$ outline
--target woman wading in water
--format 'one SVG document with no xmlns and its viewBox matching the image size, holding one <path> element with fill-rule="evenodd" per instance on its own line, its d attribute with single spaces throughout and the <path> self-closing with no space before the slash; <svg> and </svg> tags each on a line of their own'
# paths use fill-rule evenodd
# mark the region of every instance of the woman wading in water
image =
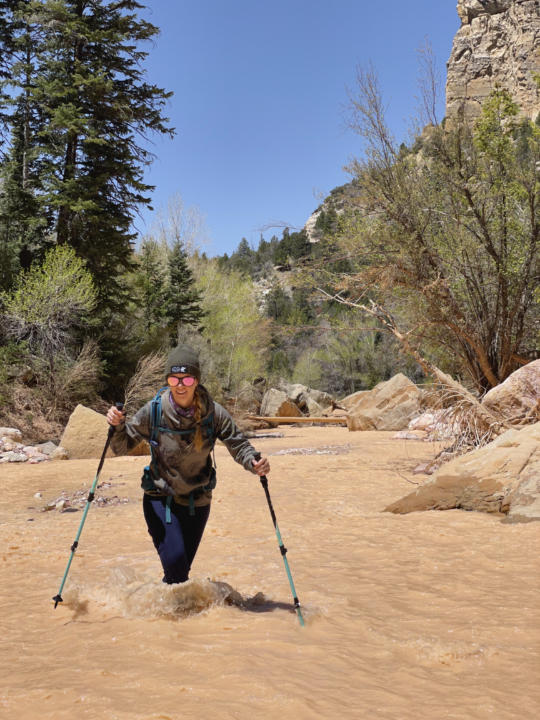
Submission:
<svg viewBox="0 0 540 720">
<path fill-rule="evenodd" d="M 255 461 L 256 451 L 225 409 L 211 398 L 208 392 L 200 383 L 200 368 L 197 353 L 188 346 L 180 345 L 170 352 L 165 370 L 168 388 L 161 391 L 156 397 L 141 408 L 128 423 L 117 407 L 110 407 L 106 419 L 116 429 L 110 444 L 115 454 L 124 454 L 144 439 L 151 443 L 152 461 L 143 474 L 143 510 L 148 529 L 160 558 L 164 571 L 163 581 L 170 584 L 186 581 L 209 515 L 212 491 L 215 486 L 215 469 L 212 460 L 212 449 L 216 439 L 222 440 L 233 458 L 247 470 L 261 476 L 269 472 L 270 466 L 266 458 Z"/>
</svg>

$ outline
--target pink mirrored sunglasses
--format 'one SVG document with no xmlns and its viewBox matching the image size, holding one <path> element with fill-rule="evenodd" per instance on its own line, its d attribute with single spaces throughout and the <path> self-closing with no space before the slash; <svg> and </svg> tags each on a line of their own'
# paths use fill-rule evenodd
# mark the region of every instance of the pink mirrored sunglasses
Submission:
<svg viewBox="0 0 540 720">
<path fill-rule="evenodd" d="M 170 387 L 176 387 L 181 384 L 186 387 L 192 387 L 196 381 L 196 378 L 192 376 L 187 376 L 180 378 L 172 375 L 167 377 L 167 382 Z"/>
</svg>

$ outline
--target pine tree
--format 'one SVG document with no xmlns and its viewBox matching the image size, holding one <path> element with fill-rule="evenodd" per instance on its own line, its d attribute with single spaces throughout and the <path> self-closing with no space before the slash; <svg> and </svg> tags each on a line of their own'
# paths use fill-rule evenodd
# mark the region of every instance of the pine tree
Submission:
<svg viewBox="0 0 540 720">
<path fill-rule="evenodd" d="M 247 240 L 244 236 L 240 242 L 237 249 L 231 256 L 229 264 L 231 269 L 248 274 L 250 274 L 253 267 L 253 258 L 254 254 L 249 245 Z"/>
<path fill-rule="evenodd" d="M 26 13 L 28 2 L 6 2 L 0 13 L 0 43 L 3 51 L 0 66 L 0 139 L 2 146 L 2 162 L 0 166 L 0 286 L 10 290 L 19 269 L 28 269 L 33 258 L 42 258 L 48 244 L 46 240 L 47 232 L 51 225 L 51 220 L 41 203 L 39 132 L 42 114 L 32 95 L 32 84 L 36 69 L 36 49 L 40 41 L 39 29 Z"/>
<path fill-rule="evenodd" d="M 178 332 L 181 326 L 199 326 L 205 314 L 201 306 L 201 296 L 195 287 L 193 274 L 188 264 L 187 254 L 181 241 L 177 239 L 169 252 L 169 284 L 167 296 L 165 302 L 165 311 L 168 321 L 170 340 L 173 345 L 177 342 Z"/>
<path fill-rule="evenodd" d="M 0 47 L 2 51 L 0 54 L 0 149 L 6 143 L 9 135 L 9 109 L 10 95 L 7 89 L 11 79 L 11 69 L 13 62 L 13 57 L 15 50 L 15 40 L 17 32 L 17 22 L 14 17 L 14 10 L 18 4 L 18 0 L 6 0 L 0 4 Z M 3 149 L 0 158 L 3 158 L 5 152 Z"/>
<path fill-rule="evenodd" d="M 158 326 L 163 324 L 166 316 L 167 288 L 167 268 L 162 261 L 159 245 L 153 240 L 147 239 L 142 244 L 138 260 L 139 269 L 137 275 L 140 298 L 140 308 L 142 312 L 142 318 L 145 332 L 147 333 Z"/>
<path fill-rule="evenodd" d="M 140 141 L 151 133 L 173 134 L 161 112 L 170 94 L 144 80 L 142 63 L 148 54 L 139 48 L 157 34 L 158 29 L 135 14 L 145 6 L 133 0 L 114 2 L 103 0 L 19 0 L 11 9 L 11 18 L 22 17 L 36 34 L 29 77 L 12 75 L 12 95 L 23 95 L 31 107 L 40 108 L 39 125 L 31 130 L 39 151 L 39 198 L 46 218 L 50 217 L 55 243 L 71 245 L 87 262 L 96 284 L 101 312 L 121 305 L 124 295 L 116 276 L 131 265 L 134 234 L 131 227 L 133 217 L 141 205 L 149 206 L 151 186 L 144 182 L 143 171 L 153 157 Z M 11 127 L 21 123 L 13 112 L 10 119 Z M 21 164 L 21 157 L 12 154 L 12 160 Z M 22 27 L 19 31 L 19 41 L 26 30 Z M 8 10 L 4 17 L 4 25 L 10 18 Z M 41 242 L 48 242 L 44 231 Z"/>
</svg>

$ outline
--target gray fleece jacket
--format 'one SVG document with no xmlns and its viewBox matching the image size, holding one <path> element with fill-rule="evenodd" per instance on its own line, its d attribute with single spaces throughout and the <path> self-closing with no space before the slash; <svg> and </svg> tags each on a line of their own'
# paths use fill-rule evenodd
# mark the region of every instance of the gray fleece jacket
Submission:
<svg viewBox="0 0 540 720">
<path fill-rule="evenodd" d="M 199 386 L 198 391 L 202 399 L 203 410 L 201 420 L 203 440 L 202 448 L 197 451 L 194 446 L 194 434 L 180 435 L 162 432 L 158 436 L 158 446 L 153 449 L 159 478 L 154 478 L 157 487 L 163 490 L 163 495 L 174 495 L 176 502 L 185 505 L 189 504 L 189 493 L 195 490 L 195 506 L 208 505 L 212 495 L 211 490 L 201 490 L 208 483 L 213 472 L 211 453 L 214 442 L 217 438 L 223 442 L 236 462 L 242 465 L 247 470 L 252 471 L 252 464 L 256 451 L 245 436 L 236 425 L 231 416 L 220 404 L 214 401 L 203 386 Z M 151 400 L 141 408 L 131 420 L 116 426 L 111 442 L 112 451 L 118 455 L 125 454 L 143 440 L 149 440 L 151 432 Z M 176 411 L 170 400 L 170 391 L 166 388 L 161 395 L 162 410 L 161 425 L 174 430 L 196 429 L 195 418 L 181 416 Z M 210 437 L 205 430 L 210 427 L 214 428 Z"/>
</svg>

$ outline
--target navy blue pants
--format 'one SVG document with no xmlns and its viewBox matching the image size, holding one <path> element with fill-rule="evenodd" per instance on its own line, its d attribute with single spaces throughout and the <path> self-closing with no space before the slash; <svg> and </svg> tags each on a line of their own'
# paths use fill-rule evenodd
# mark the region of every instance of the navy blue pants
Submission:
<svg viewBox="0 0 540 720">
<path fill-rule="evenodd" d="M 195 515 L 189 515 L 189 507 L 178 504 L 173 500 L 170 507 L 171 515 L 171 523 L 166 523 L 166 498 L 149 496 L 145 494 L 143 498 L 143 510 L 148 529 L 160 558 L 164 571 L 163 582 L 170 584 L 184 582 L 188 579 L 191 566 L 203 534 L 210 510 L 210 505 L 203 506 L 194 508 Z"/>
</svg>

